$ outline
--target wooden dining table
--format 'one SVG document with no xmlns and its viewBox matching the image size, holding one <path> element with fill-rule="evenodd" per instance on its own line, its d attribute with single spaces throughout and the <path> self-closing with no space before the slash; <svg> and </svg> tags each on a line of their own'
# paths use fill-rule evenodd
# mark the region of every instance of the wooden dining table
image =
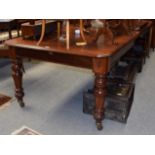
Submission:
<svg viewBox="0 0 155 155">
<path fill-rule="evenodd" d="M 21 107 L 24 107 L 25 104 L 23 99 L 24 95 L 23 82 L 23 58 L 28 58 L 57 63 L 90 69 L 94 74 L 94 89 L 95 103 L 94 114 L 93 114 L 96 124 L 98 130 L 102 130 L 103 126 L 102 125 L 102 121 L 104 118 L 104 105 L 107 92 L 107 74 L 111 69 L 129 49 L 133 47 L 135 40 L 142 34 L 138 31 L 133 31 L 131 35 L 122 35 L 115 38 L 115 42 L 118 44 L 112 44 L 109 42 L 104 43 L 104 38 L 100 37 L 100 41 L 94 43 L 92 37 L 89 33 L 86 37 L 87 41 L 88 41 L 87 45 L 83 46 L 76 46 L 75 42 L 71 41 L 69 49 L 66 49 L 65 43 L 52 36 L 48 37 L 45 37 L 43 41 L 37 46 L 37 41 L 33 40 L 25 40 L 21 37 L 9 40 L 8 39 L 5 43 L 10 49 L 9 55 L 12 60 L 12 76 L 14 80 L 15 88 L 15 95 Z M 33 92 L 28 93 L 34 93 Z"/>
</svg>

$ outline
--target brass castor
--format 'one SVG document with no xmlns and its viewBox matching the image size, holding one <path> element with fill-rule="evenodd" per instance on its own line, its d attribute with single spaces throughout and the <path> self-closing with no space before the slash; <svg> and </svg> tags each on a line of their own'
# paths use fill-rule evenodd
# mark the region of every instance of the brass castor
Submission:
<svg viewBox="0 0 155 155">
<path fill-rule="evenodd" d="M 102 130 L 103 128 L 102 123 L 96 123 L 96 126 L 98 130 Z"/>
<path fill-rule="evenodd" d="M 25 105 L 26 104 L 22 101 L 18 101 L 18 102 L 21 108 L 22 106 L 22 109 Z"/>
</svg>

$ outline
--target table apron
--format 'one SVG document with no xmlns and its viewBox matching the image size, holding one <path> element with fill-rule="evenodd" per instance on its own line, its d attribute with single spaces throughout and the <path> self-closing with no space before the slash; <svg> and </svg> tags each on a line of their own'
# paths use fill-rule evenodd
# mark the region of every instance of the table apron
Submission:
<svg viewBox="0 0 155 155">
<path fill-rule="evenodd" d="M 17 56 L 24 58 L 30 58 L 38 60 L 51 62 L 56 63 L 68 65 L 78 67 L 87 68 L 91 69 L 92 67 L 92 58 L 90 57 L 81 56 L 75 55 L 65 54 L 53 52 L 42 51 L 38 51 L 29 49 L 29 50 L 21 48 L 16 48 L 16 52 Z"/>
</svg>

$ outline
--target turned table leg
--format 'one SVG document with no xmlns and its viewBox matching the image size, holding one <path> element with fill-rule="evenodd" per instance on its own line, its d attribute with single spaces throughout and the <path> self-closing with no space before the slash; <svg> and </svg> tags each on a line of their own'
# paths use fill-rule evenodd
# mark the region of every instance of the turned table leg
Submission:
<svg viewBox="0 0 155 155">
<path fill-rule="evenodd" d="M 104 105 L 106 93 L 106 75 L 104 75 L 96 74 L 95 77 L 95 89 L 94 93 L 95 97 L 95 103 L 96 101 L 94 112 L 94 117 L 96 121 L 96 125 L 98 130 L 102 130 L 103 126 L 102 128 L 102 121 L 104 117 Z"/>
<path fill-rule="evenodd" d="M 14 59 L 13 58 L 12 71 L 12 76 L 14 81 L 15 87 L 15 97 L 17 98 L 18 102 L 21 107 L 24 107 L 25 105 L 23 101 L 24 92 L 23 91 L 22 84 L 23 68 L 22 59 L 18 58 Z"/>
<path fill-rule="evenodd" d="M 95 104 L 94 114 L 94 118 L 96 122 L 96 125 L 98 130 L 102 130 L 103 126 L 102 128 L 102 121 L 104 117 L 104 106 L 106 94 L 107 88 L 106 89 L 107 81 L 107 77 L 108 63 L 108 59 L 104 58 L 94 58 L 93 61 L 93 70 L 95 74 L 95 82 L 94 86 Z"/>
</svg>

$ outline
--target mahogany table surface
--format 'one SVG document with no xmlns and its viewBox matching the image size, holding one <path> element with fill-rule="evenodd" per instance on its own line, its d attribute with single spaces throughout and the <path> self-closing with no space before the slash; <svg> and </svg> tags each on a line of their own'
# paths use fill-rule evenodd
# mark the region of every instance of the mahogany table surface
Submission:
<svg viewBox="0 0 155 155">
<path fill-rule="evenodd" d="M 135 32 L 130 36 L 125 35 L 123 36 L 118 37 L 115 41 L 119 44 L 115 45 L 107 44 L 103 44 L 102 42 L 97 44 L 90 43 L 90 44 L 83 46 L 77 46 L 74 44 L 71 45 L 69 50 L 67 50 L 64 42 L 57 41 L 57 39 L 50 38 L 46 39 L 44 39 L 42 43 L 38 46 L 37 45 L 37 41 L 33 40 L 26 40 L 22 39 L 22 37 L 6 41 L 5 44 L 9 46 L 13 47 L 37 50 L 43 51 L 47 51 L 59 53 L 63 53 L 67 54 L 84 56 L 91 57 L 97 57 L 99 58 L 104 57 L 108 57 L 112 55 L 119 50 L 124 46 L 133 40 L 134 40 L 138 37 L 139 33 L 140 32 Z"/>
</svg>

